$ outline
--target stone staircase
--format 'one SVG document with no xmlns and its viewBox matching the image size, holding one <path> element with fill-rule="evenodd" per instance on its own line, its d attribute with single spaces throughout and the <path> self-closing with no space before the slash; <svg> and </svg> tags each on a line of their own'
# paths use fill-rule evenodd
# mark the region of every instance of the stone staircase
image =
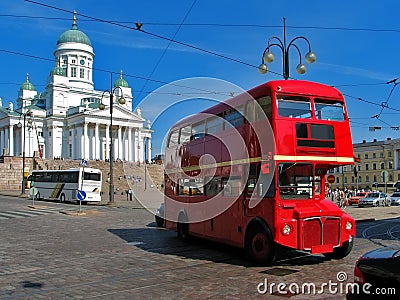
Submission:
<svg viewBox="0 0 400 300">
<path fill-rule="evenodd" d="M 116 194 L 120 193 L 125 194 L 127 190 L 137 188 L 151 187 L 151 186 L 160 188 L 163 181 L 164 171 L 163 165 L 153 164 L 147 164 L 145 169 L 145 165 L 136 163 L 117 161 L 113 163 L 113 176 L 114 190 Z M 22 157 L 8 157 L 4 156 L 0 162 L 0 171 L 2 176 L 0 176 L 0 190 L 16 190 L 21 189 L 22 177 Z M 80 160 L 61 160 L 43 159 L 38 157 L 30 158 L 25 158 L 25 170 L 29 169 L 29 174 L 33 169 L 54 170 L 60 170 L 80 167 Z M 109 176 L 110 166 L 109 162 L 93 160 L 90 160 L 87 167 L 100 169 L 103 174 L 102 190 L 106 194 L 109 189 Z"/>
</svg>

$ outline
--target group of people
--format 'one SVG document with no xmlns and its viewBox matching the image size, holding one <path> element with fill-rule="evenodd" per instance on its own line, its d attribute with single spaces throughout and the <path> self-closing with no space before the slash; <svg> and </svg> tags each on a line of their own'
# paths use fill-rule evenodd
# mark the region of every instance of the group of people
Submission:
<svg viewBox="0 0 400 300">
<path fill-rule="evenodd" d="M 346 188 L 342 189 L 337 188 L 333 190 L 329 187 L 326 191 L 326 196 L 329 200 L 330 199 L 340 207 L 345 208 L 348 204 L 348 202 L 349 198 L 356 194 L 357 191 L 349 189 Z"/>
</svg>

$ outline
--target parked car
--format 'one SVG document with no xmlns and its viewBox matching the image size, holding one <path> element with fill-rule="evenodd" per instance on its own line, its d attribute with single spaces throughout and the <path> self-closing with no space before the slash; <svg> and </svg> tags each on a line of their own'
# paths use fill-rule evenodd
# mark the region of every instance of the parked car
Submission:
<svg viewBox="0 0 400 300">
<path fill-rule="evenodd" d="M 155 220 L 158 227 L 163 227 L 165 222 L 164 218 L 165 208 L 164 203 L 162 203 L 155 213 Z"/>
<path fill-rule="evenodd" d="M 366 192 L 358 192 L 356 195 L 349 198 L 348 203 L 350 205 L 354 204 L 358 204 L 360 199 L 364 197 L 369 193 Z"/>
<path fill-rule="evenodd" d="M 386 194 L 381 192 L 369 192 L 365 197 L 360 199 L 358 205 L 359 207 L 370 206 L 389 206 L 391 205 L 391 201 L 390 197 Z"/>
<path fill-rule="evenodd" d="M 355 264 L 354 273 L 354 283 L 358 285 L 353 288 L 353 291 L 347 294 L 347 299 L 400 299 L 400 247 L 384 247 L 366 253 L 359 258 Z"/>
<path fill-rule="evenodd" d="M 391 204 L 394 205 L 400 205 L 400 192 L 395 192 L 390 196 L 391 200 Z"/>
</svg>

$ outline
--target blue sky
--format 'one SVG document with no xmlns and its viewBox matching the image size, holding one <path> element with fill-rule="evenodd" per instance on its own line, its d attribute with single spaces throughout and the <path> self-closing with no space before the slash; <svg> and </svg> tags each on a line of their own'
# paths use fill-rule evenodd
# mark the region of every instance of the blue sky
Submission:
<svg viewBox="0 0 400 300">
<path fill-rule="evenodd" d="M 400 55 L 400 27 L 398 19 L 399 3 L 395 1 L 274 1 L 169 1 L 118 1 L 38 0 L 38 2 L 99 19 L 109 20 L 132 28 L 137 21 L 143 23 L 143 29 L 147 32 L 169 38 L 243 62 L 240 63 L 203 52 L 140 32 L 123 27 L 91 20 L 78 15 L 78 28 L 87 34 L 91 40 L 95 51 L 94 74 L 95 90 L 105 90 L 110 88 L 110 71 L 117 74 L 122 69 L 129 84 L 132 88 L 135 103 L 140 103 L 147 96 L 165 84 L 192 77 L 210 77 L 227 81 L 246 90 L 270 80 L 282 79 L 282 57 L 277 47 L 271 49 L 275 55 L 275 60 L 269 67 L 271 72 L 261 76 L 255 67 L 260 64 L 262 54 L 270 37 L 275 36 L 283 39 L 282 20 L 286 16 L 288 41 L 298 36 L 306 36 L 318 58 L 315 64 L 307 65 L 307 73 L 299 76 L 295 70 L 299 56 L 291 47 L 290 54 L 290 74 L 291 78 L 315 81 L 335 86 L 345 95 L 351 122 L 354 142 L 375 139 L 397 138 L 400 132 L 390 127 L 399 126 L 400 102 L 400 87 L 386 83 L 400 76 Z M 71 27 L 73 14 L 20 0 L 0 1 L 0 21 L 1 31 L 0 58 L 1 62 L 0 93 L 5 107 L 9 101 L 15 101 L 19 87 L 24 82 L 26 73 L 30 73 L 30 80 L 39 92 L 44 90 L 50 70 L 55 66 L 53 54 L 58 37 Z M 200 110 L 211 103 L 196 100 L 170 109 L 156 120 L 154 112 L 143 109 L 144 117 L 154 121 L 154 152 L 159 152 L 162 139 L 170 124 L 186 115 Z M 152 97 L 152 105 L 157 108 L 166 104 L 169 94 L 158 93 L 158 97 Z M 308 49 L 305 43 L 301 41 L 297 43 L 304 57 Z M 379 126 L 381 130 L 373 132 L 369 131 L 370 126 Z M 24 53 L 28 56 L 15 55 L 8 52 Z"/>
</svg>

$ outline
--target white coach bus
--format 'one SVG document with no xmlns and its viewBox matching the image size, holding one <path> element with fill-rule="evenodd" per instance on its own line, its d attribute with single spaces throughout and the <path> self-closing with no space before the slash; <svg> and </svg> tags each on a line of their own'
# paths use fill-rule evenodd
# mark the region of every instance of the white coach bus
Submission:
<svg viewBox="0 0 400 300">
<path fill-rule="evenodd" d="M 99 169 L 89 168 L 80 168 L 73 168 L 65 170 L 34 170 L 27 180 L 30 181 L 30 185 L 36 187 L 38 190 L 37 199 L 47 199 L 63 201 L 78 201 L 77 196 L 78 191 L 83 191 L 86 193 L 86 197 L 82 202 L 101 202 L 102 173 Z"/>
</svg>

